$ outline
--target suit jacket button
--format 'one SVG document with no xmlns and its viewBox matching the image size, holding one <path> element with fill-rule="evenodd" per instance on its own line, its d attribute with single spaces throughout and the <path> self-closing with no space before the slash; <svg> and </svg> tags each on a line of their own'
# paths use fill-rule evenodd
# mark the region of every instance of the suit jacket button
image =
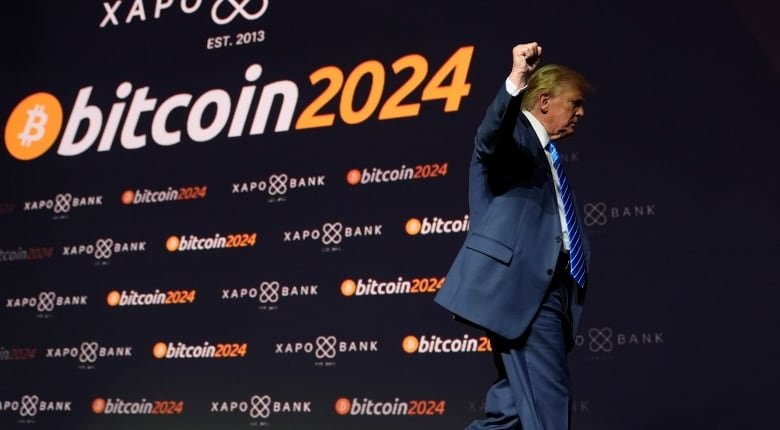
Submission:
<svg viewBox="0 0 780 430">
<path fill-rule="evenodd" d="M 562 239 L 561 236 L 556 236 L 555 238 L 555 242 L 557 243 L 561 243 Z"/>
<path fill-rule="evenodd" d="M 554 272 L 553 269 L 548 269 L 547 272 L 548 275 L 552 276 Z"/>
</svg>

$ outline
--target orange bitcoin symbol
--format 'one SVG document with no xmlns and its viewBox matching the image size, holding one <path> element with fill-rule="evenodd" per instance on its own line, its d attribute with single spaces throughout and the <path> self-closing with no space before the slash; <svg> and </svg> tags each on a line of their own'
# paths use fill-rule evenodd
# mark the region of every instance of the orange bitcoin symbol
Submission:
<svg viewBox="0 0 780 430">
<path fill-rule="evenodd" d="M 155 358 L 161 359 L 165 357 L 168 349 L 166 344 L 162 342 L 158 342 L 158 343 L 154 345 L 152 353 Z"/>
<path fill-rule="evenodd" d="M 178 250 L 180 243 L 180 239 L 175 236 L 171 236 L 167 239 L 166 244 L 166 249 L 171 252 L 174 252 Z"/>
<path fill-rule="evenodd" d="M 350 400 L 346 398 L 340 398 L 336 401 L 335 406 L 335 411 L 340 415 L 345 415 L 349 413 L 350 412 L 351 404 Z"/>
<path fill-rule="evenodd" d="M 6 148 L 13 157 L 25 161 L 37 158 L 44 154 L 54 143 L 61 129 L 63 118 L 63 113 L 61 104 L 54 96 L 48 93 L 40 92 L 29 96 L 23 100 L 15 107 L 6 124 L 5 133 L 5 140 Z"/>
<path fill-rule="evenodd" d="M 350 279 L 347 279 L 342 282 L 341 287 L 341 292 L 343 295 L 348 297 L 354 295 L 356 291 L 356 286 L 357 288 L 355 281 L 354 281 Z"/>
<path fill-rule="evenodd" d="M 114 290 L 109 293 L 107 297 L 107 301 L 108 305 L 113 307 L 118 305 L 120 303 L 121 297 L 121 296 L 119 292 Z"/>
<path fill-rule="evenodd" d="M 402 347 L 404 351 L 410 354 L 414 353 L 418 350 L 419 346 L 419 341 L 417 337 L 411 335 L 404 338 L 402 342 Z"/>
<path fill-rule="evenodd" d="M 346 178 L 347 182 L 351 185 L 356 185 L 360 183 L 361 177 L 361 172 L 357 169 L 351 169 L 347 174 Z"/>
<path fill-rule="evenodd" d="M 92 404 L 92 411 L 96 414 L 100 414 L 104 412 L 106 404 L 106 401 L 102 398 L 95 398 Z"/>
<path fill-rule="evenodd" d="M 417 235 L 421 230 L 422 226 L 421 222 L 417 219 L 416 218 L 412 218 L 407 221 L 405 227 L 407 234 L 412 235 Z"/>
</svg>

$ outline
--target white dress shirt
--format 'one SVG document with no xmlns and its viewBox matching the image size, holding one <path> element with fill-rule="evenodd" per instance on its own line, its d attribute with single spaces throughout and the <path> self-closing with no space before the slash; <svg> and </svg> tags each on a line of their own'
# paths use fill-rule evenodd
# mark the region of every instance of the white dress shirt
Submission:
<svg viewBox="0 0 780 430">
<path fill-rule="evenodd" d="M 550 139 L 548 134 L 541 123 L 534 117 L 532 113 L 526 110 L 521 111 L 529 121 L 541 144 L 551 170 L 555 186 L 556 195 L 558 206 L 559 218 L 561 225 L 563 245 L 565 251 L 569 251 L 570 247 L 570 242 L 568 230 L 566 222 L 564 207 L 560 191 L 560 185 L 557 171 L 554 166 L 551 154 L 546 149 Z M 506 91 L 515 98 L 525 87 L 518 89 L 508 78 L 506 81 Z"/>
</svg>

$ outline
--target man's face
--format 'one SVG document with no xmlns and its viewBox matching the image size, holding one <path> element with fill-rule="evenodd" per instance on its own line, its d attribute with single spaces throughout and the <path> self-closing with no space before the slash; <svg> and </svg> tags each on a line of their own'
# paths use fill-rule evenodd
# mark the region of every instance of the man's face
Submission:
<svg viewBox="0 0 780 430">
<path fill-rule="evenodd" d="M 584 116 L 584 98 L 581 90 L 574 86 L 566 85 L 557 96 L 551 97 L 548 96 L 547 100 L 542 100 L 543 105 L 546 105 L 545 121 L 544 126 L 552 140 L 559 140 L 574 133 L 577 121 Z"/>
</svg>

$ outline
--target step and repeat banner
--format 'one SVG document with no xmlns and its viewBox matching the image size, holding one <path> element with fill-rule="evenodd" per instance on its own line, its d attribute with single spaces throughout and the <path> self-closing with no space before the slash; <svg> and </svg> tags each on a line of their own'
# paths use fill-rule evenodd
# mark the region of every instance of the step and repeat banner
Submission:
<svg viewBox="0 0 780 430">
<path fill-rule="evenodd" d="M 766 308 L 779 294 L 729 296 L 735 284 L 760 291 L 763 268 L 778 252 L 759 236 L 722 230 L 724 221 L 752 217 L 757 232 L 775 208 L 762 193 L 744 185 L 758 181 L 778 151 L 765 144 L 778 85 L 750 29 L 728 2 L 717 2 L 706 11 L 710 24 L 697 26 L 704 11 L 680 6 L 519 2 L 302 2 L 275 0 L 111 0 L 74 2 L 20 1 L 2 16 L 4 62 L 0 106 L 4 143 L 0 160 L 0 427 L 39 429 L 169 429 L 173 428 L 380 429 L 460 428 L 484 413 L 484 394 L 496 376 L 486 335 L 457 322 L 431 301 L 468 230 L 467 171 L 476 127 L 511 66 L 511 49 L 517 42 L 540 41 L 547 63 L 563 63 L 581 71 L 596 86 L 577 136 L 562 144 L 562 157 L 573 180 L 594 247 L 592 283 L 583 323 L 571 356 L 575 429 L 732 428 L 766 418 L 750 410 L 768 402 L 777 376 L 770 359 L 776 348 L 754 324 L 771 325 Z M 732 62 L 765 92 L 758 95 L 711 71 L 724 65 L 711 44 L 729 47 Z M 733 146 L 734 128 L 767 151 L 762 156 Z M 750 99 L 752 113 L 722 112 L 723 98 Z M 726 365 L 751 369 L 752 376 L 733 374 Z M 741 256 L 725 250 L 751 248 L 758 256 Z M 760 267 L 748 274 L 728 270 L 748 264 Z M 682 39 L 692 50 L 671 49 Z M 697 107 L 679 105 L 682 96 Z"/>
</svg>

